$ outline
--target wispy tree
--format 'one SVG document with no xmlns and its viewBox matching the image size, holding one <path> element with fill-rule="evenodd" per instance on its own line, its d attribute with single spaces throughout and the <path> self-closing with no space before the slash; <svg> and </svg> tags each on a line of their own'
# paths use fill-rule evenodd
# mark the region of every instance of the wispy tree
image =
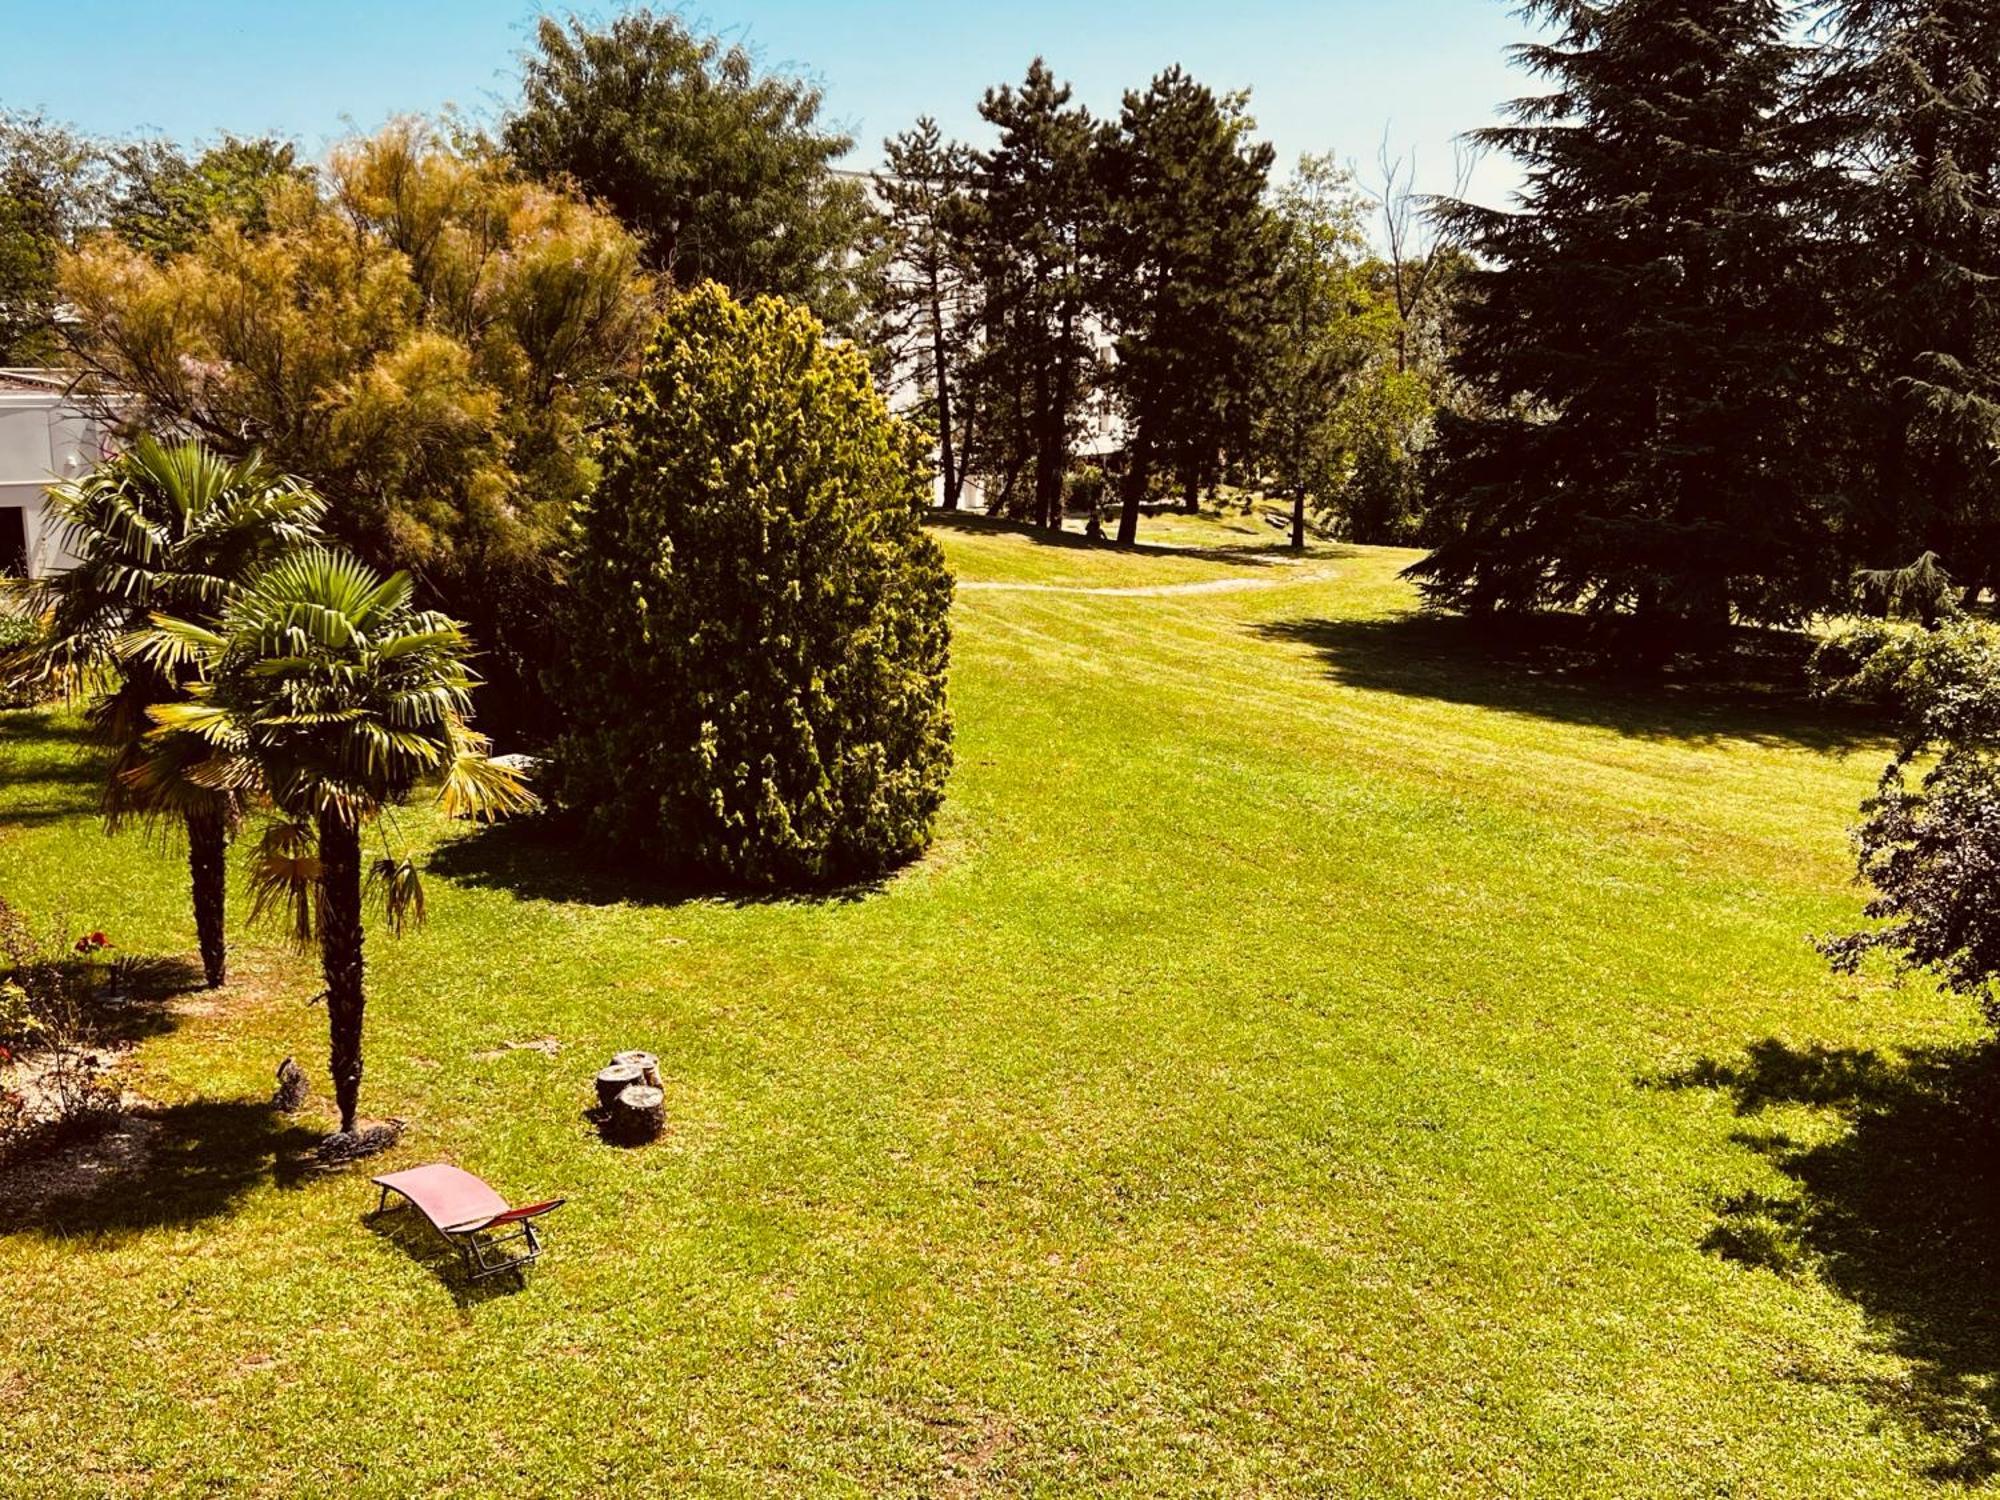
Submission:
<svg viewBox="0 0 2000 1500">
<path fill-rule="evenodd" d="M 1271 321 L 1271 344 L 1263 362 L 1256 403 L 1255 450 L 1266 480 L 1291 506 L 1291 546 L 1304 548 L 1309 507 L 1328 501 L 1342 483 L 1346 452 L 1339 416 L 1373 351 L 1371 334 L 1386 328 L 1382 304 L 1365 282 L 1367 243 L 1362 224 L 1366 206 L 1353 187 L 1351 177 L 1327 156 L 1306 156 L 1275 197 L 1278 252 Z"/>
<path fill-rule="evenodd" d="M 922 117 L 913 128 L 885 141 L 885 168 L 874 180 L 887 220 L 889 256 L 883 280 L 883 307 L 875 334 L 887 347 L 893 372 L 922 391 L 927 423 L 938 441 L 942 507 L 957 510 L 964 489 L 975 406 L 962 387 L 976 321 L 976 285 L 965 243 L 975 160 L 967 147 L 944 139 L 934 119 Z"/>
<path fill-rule="evenodd" d="M 77 354 L 99 385 L 120 393 L 120 414 L 199 434 L 224 453 L 258 449 L 283 470 L 306 477 L 329 500 L 328 533 L 381 568 L 411 568 L 431 598 L 474 623 L 507 722 L 530 733 L 541 723 L 538 676 L 546 650 L 556 548 L 572 504 L 594 477 L 587 433 L 609 405 L 609 387 L 635 364 L 657 304 L 633 239 L 610 215 L 528 180 L 477 140 L 454 142 L 419 121 L 336 147 L 315 179 L 280 182 L 266 201 L 267 228 L 214 219 L 184 252 L 157 257 L 103 236 L 63 260 L 62 291 L 79 316 Z"/>
</svg>

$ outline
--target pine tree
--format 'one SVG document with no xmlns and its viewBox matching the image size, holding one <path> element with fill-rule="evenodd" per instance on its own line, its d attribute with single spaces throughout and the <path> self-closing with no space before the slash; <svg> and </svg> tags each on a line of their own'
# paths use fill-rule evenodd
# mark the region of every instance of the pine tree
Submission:
<svg viewBox="0 0 2000 1500">
<path fill-rule="evenodd" d="M 1838 282 L 1846 293 L 1843 311 L 1862 353 L 1850 545 L 1861 564 L 1882 567 L 1933 550 L 1977 591 L 2000 579 L 2000 299 L 2000 103 L 2000 12 L 1987 0 L 1843 0 L 1830 33 L 1831 64 L 1817 98 L 1823 117 L 1844 136 L 1843 171 L 1830 202 L 1853 259 Z"/>
<path fill-rule="evenodd" d="M 1412 570 L 1433 602 L 1471 610 L 1564 607 L 1640 618 L 1643 640 L 1662 643 L 1692 625 L 1794 620 L 1824 598 L 1830 577 L 1821 474 L 1808 426 L 1825 346 L 1814 254 L 1792 209 L 1804 186 L 1808 151 L 1786 110 L 1801 59 L 1782 0 L 1530 0 L 1527 13 L 1554 26 L 1553 38 L 1518 48 L 1517 57 L 1556 91 L 1511 105 L 1513 122 L 1481 133 L 1525 164 L 1528 180 L 1515 213 L 1450 202 L 1441 211 L 1482 265 L 1468 276 L 1457 374 L 1485 413 L 1449 423 L 1442 440 L 1443 486 L 1463 529 Z"/>
<path fill-rule="evenodd" d="M 962 388 L 974 317 L 974 282 L 962 238 L 972 174 L 972 155 L 965 146 L 945 141 L 935 121 L 926 115 L 911 129 L 885 141 L 885 169 L 874 180 L 886 216 L 893 255 L 882 283 L 884 305 L 877 331 L 898 374 L 924 393 L 924 404 L 938 443 L 943 509 L 958 509 L 964 485 L 974 407 Z"/>
<path fill-rule="evenodd" d="M 1108 136 L 1097 160 L 1105 207 L 1102 225 L 1102 303 L 1116 336 L 1117 363 L 1111 378 L 1127 420 L 1128 452 L 1118 540 L 1135 541 L 1139 508 L 1156 465 L 1171 466 L 1189 499 L 1212 476 L 1225 443 L 1245 437 L 1260 355 L 1269 325 L 1281 237 L 1264 198 L 1273 152 L 1270 145 L 1248 141 L 1251 122 L 1243 95 L 1218 96 L 1175 66 L 1157 76 L 1145 92 L 1127 92 L 1117 130 Z"/>
<path fill-rule="evenodd" d="M 1091 288 L 1088 248 L 1097 209 L 1093 162 L 1096 129 L 1087 110 L 1070 104 L 1071 93 L 1037 57 L 1019 89 L 1004 85 L 985 94 L 979 113 L 999 131 L 999 143 L 977 160 L 978 186 L 964 227 L 965 243 L 981 285 L 980 349 L 974 372 L 988 412 L 985 467 L 998 472 L 1000 496 L 1010 499 L 1024 471 L 1032 478 L 1028 513 L 1042 525 L 1059 529 L 1074 426 L 1095 364 L 1088 317 Z"/>
</svg>

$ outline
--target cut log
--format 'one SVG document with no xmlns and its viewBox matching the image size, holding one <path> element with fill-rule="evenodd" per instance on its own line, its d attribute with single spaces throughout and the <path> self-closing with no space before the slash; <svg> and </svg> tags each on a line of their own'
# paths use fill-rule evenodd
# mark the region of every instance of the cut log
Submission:
<svg viewBox="0 0 2000 1500">
<path fill-rule="evenodd" d="M 638 1144 L 653 1140 L 660 1134 L 664 1123 L 664 1095 L 662 1090 L 642 1084 L 630 1084 L 618 1094 L 611 1104 L 605 1132 L 608 1137 L 622 1144 Z"/>
<path fill-rule="evenodd" d="M 617 1054 L 612 1060 L 614 1065 L 629 1065 L 641 1069 L 642 1080 L 648 1087 L 662 1088 L 657 1059 L 653 1054 L 643 1051 L 628 1051 Z"/>
<path fill-rule="evenodd" d="M 623 1063 L 614 1063 L 599 1072 L 595 1079 L 595 1086 L 600 1109 L 611 1110 L 620 1093 L 631 1085 L 644 1083 L 642 1071 L 636 1066 Z"/>
</svg>

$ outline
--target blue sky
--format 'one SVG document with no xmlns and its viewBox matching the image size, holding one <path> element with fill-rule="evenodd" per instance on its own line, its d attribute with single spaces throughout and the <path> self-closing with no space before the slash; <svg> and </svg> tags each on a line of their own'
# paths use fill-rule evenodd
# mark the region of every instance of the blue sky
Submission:
<svg viewBox="0 0 2000 1500">
<path fill-rule="evenodd" d="M 1329 150 L 1371 165 L 1386 127 L 1400 148 L 1416 152 L 1425 187 L 1448 186 L 1453 136 L 1492 119 L 1494 104 L 1524 89 L 1502 52 L 1524 33 L 1507 0 L 1158 0 L 1154 3 L 810 3 L 806 0 L 713 0 L 681 10 L 700 25 L 746 38 L 768 62 L 812 73 L 825 86 L 827 115 L 858 138 L 851 165 L 874 166 L 881 137 L 930 112 L 950 131 L 977 138 L 976 99 L 987 84 L 1016 79 L 1039 51 L 1095 110 L 1115 111 L 1119 93 L 1176 60 L 1217 88 L 1251 87 L 1258 122 L 1285 163 L 1304 150 Z M 112 0 L 0 0 L 0 106 L 36 109 L 102 133 L 158 132 L 187 141 L 225 129 L 295 137 L 314 155 L 352 123 L 370 128 L 394 113 L 456 105 L 479 117 L 495 117 L 513 91 L 515 61 L 542 6 L 513 0 Z M 1475 191 L 1489 198 L 1513 181 L 1505 162 L 1484 163 Z"/>
</svg>

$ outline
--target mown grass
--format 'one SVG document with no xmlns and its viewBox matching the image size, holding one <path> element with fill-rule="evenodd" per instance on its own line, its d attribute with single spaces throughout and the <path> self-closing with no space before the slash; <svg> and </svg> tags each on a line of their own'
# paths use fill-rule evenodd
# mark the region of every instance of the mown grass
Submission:
<svg viewBox="0 0 2000 1500">
<path fill-rule="evenodd" d="M 400 943 L 373 937 L 366 1112 L 411 1122 L 395 1165 L 447 1157 L 520 1196 L 569 1195 L 528 1289 L 469 1290 L 414 1240 L 368 1229 L 365 1175 L 303 1176 L 285 1166 L 303 1135 L 260 1107 L 279 1056 L 307 1059 L 324 1113 L 323 1026 L 310 966 L 246 934 L 233 987 L 138 1048 L 135 1082 L 164 1107 L 152 1163 L 0 1225 L 0 1490 L 41 1494 L 821 1494 L 1892 1495 L 1991 1487 L 2000 1464 L 1990 1151 L 1973 1017 L 1922 989 L 1830 979 L 1804 937 L 1857 919 L 1843 831 L 1886 754 L 1868 731 L 1770 690 L 1603 682 L 1414 616 L 1396 552 L 1328 548 L 1296 565 L 1267 554 L 1269 527 L 1172 519 L 1154 528 L 1178 549 L 1124 556 L 968 522 L 939 529 L 963 581 L 1054 587 L 965 589 L 955 615 L 959 763 L 935 852 L 878 889 L 814 901 L 687 900 L 589 865 L 519 829 L 470 835 L 405 820 L 431 856 L 429 929 Z M 0 892 L 149 952 L 192 947 L 175 853 L 102 837 L 59 721 L 0 718 Z M 661 1054 L 672 1126 L 658 1146 L 628 1154 L 599 1144 L 580 1115 L 602 1056 L 635 1045 Z M 1245 579 L 1257 587 L 1137 594 L 1075 592 Z"/>
</svg>

